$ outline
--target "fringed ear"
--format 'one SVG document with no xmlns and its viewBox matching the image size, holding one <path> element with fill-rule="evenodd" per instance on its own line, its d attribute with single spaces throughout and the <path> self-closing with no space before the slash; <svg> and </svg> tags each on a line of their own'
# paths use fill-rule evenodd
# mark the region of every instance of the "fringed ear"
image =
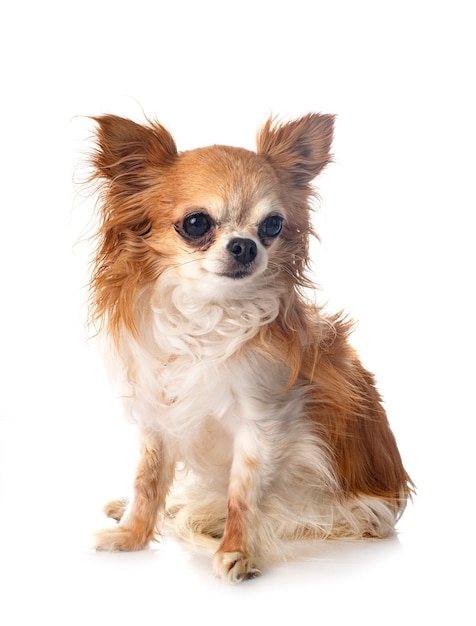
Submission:
<svg viewBox="0 0 476 626">
<path fill-rule="evenodd" d="M 93 118 L 98 125 L 96 136 L 97 140 L 97 146 L 92 159 L 92 163 L 95 168 L 97 176 L 107 180 L 113 181 L 125 191 L 133 192 L 144 188 L 147 183 L 147 175 L 172 163 L 177 156 L 177 149 L 172 136 L 164 127 L 154 121 L 148 126 L 141 125 L 129 120 L 112 114 Z"/>
<path fill-rule="evenodd" d="M 99 327 L 107 322 L 112 336 L 119 337 L 119 330 L 122 324 L 135 333 L 135 326 L 133 305 L 135 292 L 144 284 L 153 280 L 157 271 L 157 255 L 151 254 L 147 239 L 152 227 L 152 213 L 157 213 L 156 198 L 150 191 L 157 183 L 163 173 L 178 157 L 176 145 L 170 133 L 158 123 L 150 121 L 147 127 L 112 114 L 93 118 L 97 125 L 95 147 L 90 157 L 90 162 L 93 168 L 91 182 L 97 182 L 101 194 L 98 206 L 98 243 L 90 286 L 91 298 L 90 321 Z"/>
<path fill-rule="evenodd" d="M 310 183 L 332 159 L 330 152 L 333 137 L 334 115 L 312 113 L 287 123 L 278 123 L 272 117 L 268 120 L 258 134 L 257 141 L 257 152 L 267 157 L 272 164 L 282 177 L 284 176 L 288 183 L 299 188 L 306 188 Z"/>
</svg>

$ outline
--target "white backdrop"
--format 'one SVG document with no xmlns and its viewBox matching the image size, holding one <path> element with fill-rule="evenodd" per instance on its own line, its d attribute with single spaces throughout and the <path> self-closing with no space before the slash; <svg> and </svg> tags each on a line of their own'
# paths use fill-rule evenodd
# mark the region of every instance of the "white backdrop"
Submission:
<svg viewBox="0 0 476 626">
<path fill-rule="evenodd" d="M 285 620 L 295 623 L 432 623 L 435 619 L 460 625 L 474 623 L 472 568 L 475 555 L 472 524 L 474 471 L 474 256 L 475 163 L 474 24 L 470 1 L 318 1 L 220 3 L 211 1 L 58 2 L 27 2 L 1 8 L 1 229 L 0 560 L 0 622 L 8 626 L 28 623 L 95 624 L 206 620 L 210 624 Z M 213 578 L 208 556 L 170 537 L 164 544 L 135 555 L 99 555 L 89 549 L 89 533 L 105 522 L 99 512 L 104 501 L 127 491 L 134 462 L 135 434 L 125 422 L 84 328 L 88 249 L 81 241 L 95 204 L 80 195 L 73 181 L 92 128 L 85 116 L 109 112 L 143 119 L 143 111 L 171 128 L 180 150 L 217 142 L 253 148 L 256 129 L 270 113 L 291 117 L 311 111 L 337 113 L 335 160 L 318 182 L 323 202 L 316 223 L 323 242 L 314 248 L 315 275 L 331 308 L 345 308 L 360 321 L 354 339 L 366 365 L 376 373 L 406 466 L 419 488 L 418 496 L 401 521 L 399 540 L 378 544 L 325 544 L 302 550 L 302 559 L 267 572 L 262 578 L 231 589 Z"/>
</svg>

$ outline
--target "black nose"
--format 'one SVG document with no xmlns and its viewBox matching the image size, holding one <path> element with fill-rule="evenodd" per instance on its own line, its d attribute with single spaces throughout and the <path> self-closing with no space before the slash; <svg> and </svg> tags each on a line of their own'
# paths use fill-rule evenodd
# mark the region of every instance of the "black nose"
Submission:
<svg viewBox="0 0 476 626">
<path fill-rule="evenodd" d="M 255 242 L 249 239 L 237 238 L 230 240 L 226 248 L 238 263 L 245 265 L 253 261 L 257 255 L 257 246 Z"/>
</svg>

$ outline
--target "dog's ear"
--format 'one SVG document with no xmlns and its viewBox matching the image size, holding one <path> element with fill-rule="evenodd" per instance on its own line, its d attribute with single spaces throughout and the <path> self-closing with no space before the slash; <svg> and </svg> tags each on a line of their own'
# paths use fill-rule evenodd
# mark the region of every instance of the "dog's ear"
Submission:
<svg viewBox="0 0 476 626">
<path fill-rule="evenodd" d="M 98 125 L 96 135 L 97 144 L 92 160 L 97 175 L 104 179 L 113 181 L 125 190 L 133 191 L 143 188 L 147 183 L 147 178 L 172 163 L 177 156 L 177 149 L 172 136 L 164 127 L 155 122 L 151 122 L 149 126 L 140 125 L 130 120 L 114 115 L 106 115 L 92 118 Z"/>
<path fill-rule="evenodd" d="M 259 132 L 257 139 L 257 152 L 267 157 L 278 172 L 289 184 L 301 188 L 306 188 L 310 183 L 332 159 L 330 152 L 333 137 L 334 115 L 312 113 L 287 123 L 280 123 L 270 118 Z"/>
</svg>

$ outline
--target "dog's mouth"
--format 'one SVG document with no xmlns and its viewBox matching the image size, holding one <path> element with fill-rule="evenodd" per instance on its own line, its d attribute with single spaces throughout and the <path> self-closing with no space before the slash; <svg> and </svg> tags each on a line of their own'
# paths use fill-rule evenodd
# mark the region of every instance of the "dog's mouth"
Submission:
<svg viewBox="0 0 476 626">
<path fill-rule="evenodd" d="M 217 280 L 224 286 L 226 282 L 230 283 L 243 281 L 244 282 L 248 281 L 263 271 L 256 263 L 251 263 L 247 265 L 240 265 L 232 263 L 226 263 L 219 267 L 202 267 L 201 270 L 209 277 L 213 280 Z"/>
<path fill-rule="evenodd" d="M 236 280 L 244 279 L 253 275 L 254 271 L 252 268 L 238 268 L 231 270 L 220 273 L 219 275 L 225 278 Z"/>
</svg>

